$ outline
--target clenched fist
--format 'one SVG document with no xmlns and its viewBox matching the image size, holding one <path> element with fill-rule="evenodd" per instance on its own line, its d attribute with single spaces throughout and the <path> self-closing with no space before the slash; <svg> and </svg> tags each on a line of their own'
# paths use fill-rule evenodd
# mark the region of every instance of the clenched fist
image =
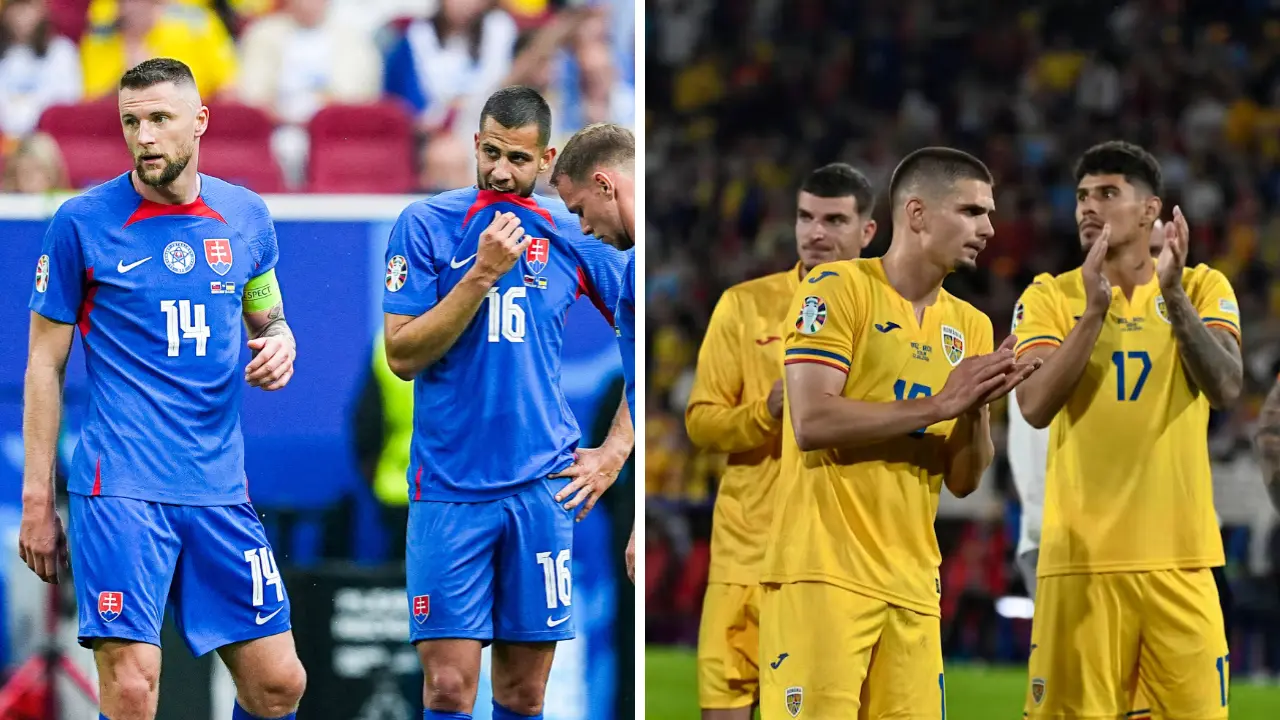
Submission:
<svg viewBox="0 0 1280 720">
<path fill-rule="evenodd" d="M 482 233 L 479 240 L 475 270 L 491 281 L 495 281 L 511 269 L 525 250 L 531 240 L 521 226 L 519 218 L 513 213 L 498 212 L 490 224 Z"/>
</svg>

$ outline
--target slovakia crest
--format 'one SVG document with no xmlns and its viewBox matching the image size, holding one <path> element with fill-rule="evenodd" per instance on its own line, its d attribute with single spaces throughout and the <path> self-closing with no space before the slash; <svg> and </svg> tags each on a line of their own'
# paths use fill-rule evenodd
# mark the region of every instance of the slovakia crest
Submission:
<svg viewBox="0 0 1280 720">
<path fill-rule="evenodd" d="M 50 261 L 48 255 L 42 255 L 38 260 L 35 277 L 35 288 L 38 293 L 43 293 L 47 290 L 50 273 L 49 269 Z"/>
<path fill-rule="evenodd" d="M 1034 702 L 1039 706 L 1042 702 L 1045 694 L 1046 686 L 1046 681 L 1042 678 L 1033 678 L 1031 682 L 1031 692 Z"/>
<path fill-rule="evenodd" d="M 805 335 L 812 335 L 818 332 L 825 323 L 827 316 L 827 309 L 824 299 L 818 296 L 807 296 L 804 301 L 803 306 L 797 319 L 795 326 L 798 332 Z"/>
<path fill-rule="evenodd" d="M 190 245 L 182 241 L 175 241 L 170 243 L 164 248 L 163 257 L 166 267 L 175 273 L 180 275 L 188 273 L 195 267 L 196 260 L 194 252 Z"/>
<path fill-rule="evenodd" d="M 525 251 L 525 261 L 530 273 L 536 276 L 542 273 L 545 269 L 549 260 L 549 240 L 546 238 L 535 237 L 530 239 L 530 242 Z"/>
<path fill-rule="evenodd" d="M 952 366 L 956 366 L 965 357 L 965 343 L 963 334 L 959 330 L 947 325 L 943 325 L 941 329 L 942 343 L 944 354 L 947 359 Z"/>
<path fill-rule="evenodd" d="M 416 622 L 421 625 L 426 621 L 429 616 L 430 608 L 430 600 L 429 595 L 419 595 L 413 597 L 411 602 L 412 614 Z"/>
<path fill-rule="evenodd" d="M 801 686 L 787 688 L 785 692 L 785 700 L 787 710 L 792 717 L 797 717 L 802 708 L 803 696 L 803 690 Z"/>
<path fill-rule="evenodd" d="M 119 617 L 123 610 L 123 593 L 116 591 L 102 591 L 98 597 L 98 611 L 103 620 L 109 623 L 113 621 Z"/>
<path fill-rule="evenodd" d="M 229 239 L 206 239 L 203 241 L 206 261 L 214 272 L 221 276 L 225 276 L 230 271 L 233 261 L 231 245 Z"/>
</svg>

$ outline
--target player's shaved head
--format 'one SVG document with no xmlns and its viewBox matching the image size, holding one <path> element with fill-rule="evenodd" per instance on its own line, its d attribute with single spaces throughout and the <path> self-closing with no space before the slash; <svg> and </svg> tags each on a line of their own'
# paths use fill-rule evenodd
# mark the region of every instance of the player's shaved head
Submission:
<svg viewBox="0 0 1280 720">
<path fill-rule="evenodd" d="M 927 198 L 936 198 L 944 194 L 960 180 L 974 180 L 994 185 L 993 177 L 985 164 L 974 156 L 957 149 L 945 147 L 925 147 L 908 154 L 895 169 L 890 182 L 890 197 L 896 214 L 901 208 L 909 194 Z"/>
<path fill-rule="evenodd" d="M 596 123 L 583 128 L 573 135 L 560 152 L 550 181 L 554 186 L 564 177 L 575 183 L 585 182 L 590 174 L 597 169 L 613 169 L 634 175 L 635 141 L 634 133 L 629 129 L 613 123 Z"/>
<path fill-rule="evenodd" d="M 172 83 L 184 100 L 194 101 L 196 107 L 200 106 L 199 92 L 191 68 L 179 60 L 168 58 L 153 58 L 142 62 L 125 72 L 121 78 L 119 86 L 120 90 L 141 90 L 165 83 Z"/>
<path fill-rule="evenodd" d="M 1148 194 L 1160 197 L 1163 193 L 1162 173 L 1158 161 L 1147 151 L 1138 145 L 1123 141 L 1114 140 L 1098 144 L 1086 150 L 1077 162 L 1074 174 L 1077 184 L 1087 176 L 1114 175 L 1123 176 L 1127 182 Z"/>
</svg>

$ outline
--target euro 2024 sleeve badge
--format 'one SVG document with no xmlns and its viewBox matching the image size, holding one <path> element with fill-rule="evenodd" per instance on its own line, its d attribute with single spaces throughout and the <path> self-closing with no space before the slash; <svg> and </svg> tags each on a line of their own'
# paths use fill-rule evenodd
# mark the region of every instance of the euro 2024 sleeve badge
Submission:
<svg viewBox="0 0 1280 720">
<path fill-rule="evenodd" d="M 802 334 L 807 335 L 816 334 L 823 326 L 827 317 L 827 307 L 823 298 L 816 296 L 809 296 L 804 299 L 804 303 L 796 322 L 796 330 Z"/>
</svg>

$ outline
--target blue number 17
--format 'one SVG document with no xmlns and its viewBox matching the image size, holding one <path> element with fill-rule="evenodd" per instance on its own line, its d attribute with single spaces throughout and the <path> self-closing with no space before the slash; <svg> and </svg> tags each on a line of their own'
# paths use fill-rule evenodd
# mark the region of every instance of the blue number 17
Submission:
<svg viewBox="0 0 1280 720">
<path fill-rule="evenodd" d="M 1145 382 L 1152 368 L 1152 364 L 1148 351 L 1130 351 L 1126 354 L 1122 351 L 1115 351 L 1112 356 L 1112 361 L 1116 368 L 1117 388 L 1117 401 L 1136 401 L 1142 392 Z M 1126 360 L 1138 360 L 1141 364 L 1141 369 L 1138 377 L 1129 396 L 1126 399 L 1126 379 L 1125 374 Z"/>
</svg>

